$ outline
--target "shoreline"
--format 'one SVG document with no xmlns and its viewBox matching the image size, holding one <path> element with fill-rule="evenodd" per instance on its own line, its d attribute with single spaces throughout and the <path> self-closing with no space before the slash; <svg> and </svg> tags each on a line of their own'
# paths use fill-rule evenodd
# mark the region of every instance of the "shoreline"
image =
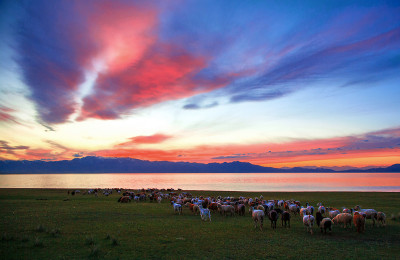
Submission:
<svg viewBox="0 0 400 260">
<path fill-rule="evenodd" d="M 303 194 L 320 193 L 324 194 L 331 193 L 353 193 L 357 194 L 364 193 L 368 194 L 371 193 L 396 194 L 400 194 L 400 191 L 248 191 L 232 190 L 228 191 L 224 190 L 195 190 L 175 189 L 171 192 L 179 193 L 184 192 L 199 193 L 203 192 L 216 193 L 220 192 L 221 193 L 229 193 L 227 192 L 236 193 L 243 193 L 250 194 L 255 193 L 260 194 L 258 193 L 273 194 L 283 194 L 287 193 L 292 194 L 299 193 Z M 133 188 L 103 188 L 4 188 L 0 187 L 0 190 L 16 190 L 49 191 L 62 191 L 69 192 L 67 191 L 77 190 L 86 191 L 92 189 L 110 189 L 108 190 L 120 189 L 124 191 L 138 191 L 143 188 L 137 188 L 139 189 Z M 147 189 L 154 189 L 161 190 L 164 188 L 144 188 Z M 167 192 L 169 191 L 164 191 Z"/>
</svg>

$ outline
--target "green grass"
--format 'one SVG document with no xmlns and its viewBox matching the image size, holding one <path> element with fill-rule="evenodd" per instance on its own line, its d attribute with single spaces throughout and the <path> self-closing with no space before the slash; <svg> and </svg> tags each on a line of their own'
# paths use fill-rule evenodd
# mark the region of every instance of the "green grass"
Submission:
<svg viewBox="0 0 400 260">
<path fill-rule="evenodd" d="M 69 197 L 66 190 L 14 189 L 0 189 L 0 233 L 2 237 L 0 244 L 0 259 L 240 259 L 278 259 L 282 258 L 303 259 L 330 259 L 338 257 L 345 259 L 398 259 L 400 252 L 400 219 L 390 220 L 391 213 L 397 216 L 400 211 L 400 193 L 315 192 L 301 193 L 263 192 L 264 193 L 199 191 L 191 193 L 209 196 L 258 196 L 262 194 L 265 199 L 295 199 L 315 205 L 319 202 L 323 202 L 325 206 L 342 207 L 354 207 L 357 203 L 363 207 L 385 212 L 388 218 L 386 227 L 371 227 L 371 221 L 367 220 L 366 233 L 358 234 L 354 228 L 350 229 L 334 226 L 331 234 L 323 235 L 314 227 L 314 236 L 306 232 L 299 217 L 292 217 L 290 230 L 282 228 L 279 221 L 277 230 L 271 230 L 268 220 L 264 224 L 264 231 L 256 230 L 246 208 L 246 217 L 223 217 L 216 213 L 212 214 L 212 222 L 201 222 L 199 215 L 193 216 L 186 207 L 181 216 L 174 214 L 173 209 L 165 199 L 161 204 L 146 202 L 121 204 L 116 202 L 120 195 L 114 194 L 108 197 L 77 194 Z"/>
</svg>

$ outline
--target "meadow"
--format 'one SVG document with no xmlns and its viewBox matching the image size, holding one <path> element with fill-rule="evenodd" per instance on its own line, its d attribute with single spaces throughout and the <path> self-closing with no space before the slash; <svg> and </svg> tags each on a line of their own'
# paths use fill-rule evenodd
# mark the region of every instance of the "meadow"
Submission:
<svg viewBox="0 0 400 260">
<path fill-rule="evenodd" d="M 279 220 L 277 230 L 272 230 L 268 219 L 264 223 L 264 230 L 255 229 L 252 219 L 246 206 L 246 216 L 221 216 L 217 213 L 212 213 L 212 222 L 202 222 L 200 216 L 192 214 L 187 207 L 183 209 L 183 215 L 175 215 L 169 201 L 163 200 L 161 204 L 148 201 L 144 202 L 118 203 L 119 194 L 115 192 L 109 197 L 78 194 L 72 196 L 62 189 L 0 189 L 0 206 L 1 210 L 0 227 L 0 259 L 244 259 L 330 259 L 338 257 L 346 259 L 398 259 L 400 255 L 400 193 L 329 192 L 244 192 L 190 191 L 193 195 L 216 196 L 235 196 L 256 197 L 263 195 L 264 199 L 296 199 L 303 203 L 307 201 L 314 206 L 319 202 L 332 207 L 353 207 L 358 204 L 365 208 L 372 208 L 387 213 L 387 223 L 386 227 L 372 227 L 371 220 L 367 220 L 366 232 L 360 234 L 356 232 L 354 226 L 349 229 L 334 225 L 331 233 L 322 235 L 315 225 L 313 235 L 307 233 L 299 216 L 292 217 L 291 228 L 282 228 Z M 395 220 L 390 219 L 392 214 L 396 216 Z"/>
</svg>

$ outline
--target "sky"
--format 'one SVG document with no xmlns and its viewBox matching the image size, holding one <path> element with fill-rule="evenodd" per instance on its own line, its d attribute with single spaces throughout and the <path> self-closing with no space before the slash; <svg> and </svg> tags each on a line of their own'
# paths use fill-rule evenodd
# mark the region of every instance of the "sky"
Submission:
<svg viewBox="0 0 400 260">
<path fill-rule="evenodd" d="M 87 156 L 126 157 L 152 161 L 195 162 L 201 163 L 242 161 L 264 166 L 277 167 L 313 166 L 322 167 L 345 167 L 388 166 L 400 162 L 400 1 L 178 1 L 72 1 L 32 0 L 28 1 L 1 1 L 0 7 L 0 160 L 68 160 Z"/>
</svg>

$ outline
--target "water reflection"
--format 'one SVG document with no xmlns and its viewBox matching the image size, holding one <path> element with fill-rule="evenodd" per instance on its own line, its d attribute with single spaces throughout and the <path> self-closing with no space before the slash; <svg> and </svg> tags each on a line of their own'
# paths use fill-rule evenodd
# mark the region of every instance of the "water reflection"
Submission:
<svg viewBox="0 0 400 260">
<path fill-rule="evenodd" d="M 400 192 L 400 173 L 324 173 L 320 174 L 310 173 L 287 173 L 283 174 L 271 173 L 166 173 L 146 173 L 140 174 L 136 173 L 132 174 L 20 174 L 0 175 L 0 188 L 99 188 L 112 187 L 139 189 L 140 188 L 181 188 L 187 190 L 258 191 L 391 191 Z"/>
</svg>

